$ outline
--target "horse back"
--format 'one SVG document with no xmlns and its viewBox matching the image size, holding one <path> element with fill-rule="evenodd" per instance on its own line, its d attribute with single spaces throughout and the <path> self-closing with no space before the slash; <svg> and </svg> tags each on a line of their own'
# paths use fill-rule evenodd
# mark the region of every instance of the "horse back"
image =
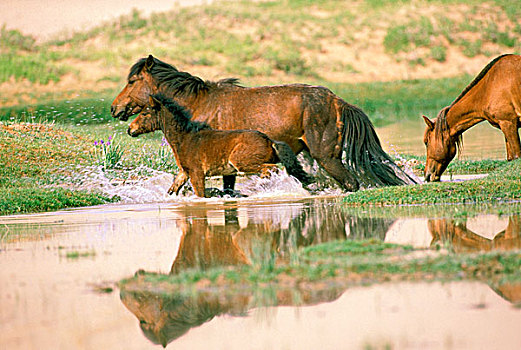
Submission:
<svg viewBox="0 0 521 350">
<path fill-rule="evenodd" d="M 449 107 L 448 114 L 448 118 L 457 119 L 461 116 L 465 115 L 470 111 L 476 111 L 482 114 L 484 118 L 494 125 L 503 120 L 521 119 L 521 56 L 517 55 L 505 55 L 499 57 L 487 66 L 483 70 L 456 99 Z"/>
<path fill-rule="evenodd" d="M 491 108 L 496 109 L 500 109 L 511 106 L 514 101 L 521 102 L 521 56 L 515 55 L 507 55 L 498 60 L 475 86 L 476 87 L 469 91 L 472 103 L 475 103 L 480 101 L 486 104 Z"/>
<path fill-rule="evenodd" d="M 223 130 L 207 129 L 186 136 L 180 144 L 178 152 L 181 165 L 184 169 L 199 167 L 209 175 L 233 174 L 236 171 L 230 167 L 230 157 L 240 158 L 249 163 L 276 163 L 278 159 L 272 145 L 273 143 L 268 136 L 258 131 L 252 130 Z"/>
<path fill-rule="evenodd" d="M 306 126 L 310 122 L 305 117 L 312 114 L 315 118 L 327 118 L 333 100 L 339 98 L 325 87 L 302 84 L 292 84 L 290 85 L 266 86 L 246 88 L 234 87 L 218 90 L 208 95 L 203 108 L 196 108 L 194 112 L 194 119 L 208 122 L 213 128 L 224 130 L 258 130 L 266 134 L 273 139 L 284 141 L 287 135 L 301 137 Z"/>
</svg>

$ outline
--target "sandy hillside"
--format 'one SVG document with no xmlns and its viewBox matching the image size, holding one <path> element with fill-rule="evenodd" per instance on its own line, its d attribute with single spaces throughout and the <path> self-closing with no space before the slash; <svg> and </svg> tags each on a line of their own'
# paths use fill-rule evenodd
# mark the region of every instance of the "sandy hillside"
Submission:
<svg viewBox="0 0 521 350">
<path fill-rule="evenodd" d="M 457 3 L 435 4 L 421 0 L 406 2 L 402 5 L 367 9 L 364 1 L 339 2 L 340 8 L 321 8 L 317 5 L 309 5 L 305 10 L 315 10 L 295 18 L 303 21 L 294 25 L 286 21 L 295 13 L 278 3 L 276 14 L 267 20 L 263 8 L 244 2 L 215 6 L 209 12 L 195 7 L 167 14 L 167 19 L 162 22 L 157 17 L 146 27 L 122 27 L 121 16 L 139 12 L 138 21 L 156 12 L 164 12 L 184 6 L 208 4 L 213 0 L 93 0 L 88 2 L 76 0 L 0 0 L 0 25 L 35 37 L 44 49 L 19 51 L 16 57 L 4 64 L 13 72 L 0 82 L 0 106 L 35 103 L 45 99 L 75 98 L 85 91 L 97 92 L 120 89 L 130 66 L 138 59 L 151 53 L 182 70 L 205 79 L 214 80 L 235 76 L 248 85 L 274 84 L 300 82 L 352 83 L 453 77 L 465 74 L 475 75 L 496 55 L 521 50 L 521 19 L 509 17 L 501 7 L 491 2 L 476 4 Z M 88 30 L 104 23 L 111 28 L 76 42 L 45 45 L 51 39 L 70 38 L 72 33 Z M 42 83 L 35 78 L 47 72 L 61 69 L 59 77 Z M 192 14 L 179 20 L 181 31 L 169 22 L 175 22 L 175 13 L 187 12 Z M 30 77 L 21 74 L 29 64 L 42 70 Z M 408 44 L 410 48 L 393 52 L 392 48 Z M 415 43 L 421 36 L 428 44 Z M 386 45 L 388 38 L 397 42 Z"/>
<path fill-rule="evenodd" d="M 145 15 L 149 15 L 154 12 L 168 11 L 177 6 L 195 5 L 209 3 L 211 0 L 106 0 L 92 0 L 88 1 L 78 0 L 1 0 L 0 5 L 0 26 L 4 25 L 8 29 L 16 29 L 27 35 L 31 35 L 41 41 L 52 38 L 54 36 L 87 29 L 129 13 L 135 8 Z"/>
</svg>

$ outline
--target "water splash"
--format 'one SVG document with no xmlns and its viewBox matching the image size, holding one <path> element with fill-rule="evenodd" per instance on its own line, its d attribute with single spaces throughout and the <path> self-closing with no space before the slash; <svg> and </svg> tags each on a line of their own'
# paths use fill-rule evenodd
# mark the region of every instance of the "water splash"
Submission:
<svg viewBox="0 0 521 350">
<path fill-rule="evenodd" d="M 104 171 L 100 165 L 75 169 L 74 175 L 68 177 L 65 181 L 70 189 L 98 192 L 110 197 L 118 196 L 123 204 L 140 203 L 167 202 L 190 202 L 194 201 L 223 200 L 219 198 L 203 199 L 195 196 L 189 182 L 185 185 L 178 196 L 166 194 L 173 181 L 173 175 L 168 173 L 151 169 L 145 166 L 130 170 L 122 171 Z M 258 176 L 238 177 L 236 188 L 249 199 L 254 198 L 265 198 L 310 197 L 310 192 L 303 188 L 299 181 L 283 170 L 274 173 L 268 178 L 262 178 Z M 220 177 L 207 179 L 206 187 L 216 187 L 221 188 Z M 315 189 L 312 194 L 330 194 L 331 191 Z"/>
<path fill-rule="evenodd" d="M 113 177 L 104 172 L 101 167 L 87 167 L 82 169 L 71 179 L 72 187 L 78 190 L 92 191 L 99 192 L 109 197 L 116 196 L 121 197 L 121 203 L 140 203 L 163 202 L 171 201 L 173 199 L 166 193 L 173 180 L 173 176 L 170 174 L 144 167 L 139 167 L 131 171 L 125 173 L 124 178 Z"/>
<path fill-rule="evenodd" d="M 243 194 L 249 196 L 261 197 L 298 196 L 309 196 L 309 192 L 303 188 L 301 183 L 296 179 L 288 174 L 285 170 L 282 171 L 272 172 L 270 177 L 265 178 L 257 176 L 253 176 L 249 177 L 241 184 L 236 188 Z"/>
</svg>

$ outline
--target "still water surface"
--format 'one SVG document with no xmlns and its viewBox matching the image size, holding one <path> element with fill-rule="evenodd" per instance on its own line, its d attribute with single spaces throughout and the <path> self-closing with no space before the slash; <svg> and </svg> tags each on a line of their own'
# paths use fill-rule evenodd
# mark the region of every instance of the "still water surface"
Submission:
<svg viewBox="0 0 521 350">
<path fill-rule="evenodd" d="M 141 270 L 169 273 L 196 266 L 203 269 L 209 266 L 248 263 L 274 250 L 278 260 L 288 260 L 296 248 L 328 241 L 374 237 L 385 241 L 424 247 L 439 245 L 453 252 L 499 249 L 518 249 L 521 245 L 520 215 L 498 216 L 487 212 L 471 218 L 436 215 L 429 217 L 362 212 L 354 214 L 342 207 L 337 198 L 303 198 L 287 200 L 264 199 L 225 201 L 201 201 L 194 203 L 165 203 L 103 206 L 51 213 L 0 218 L 0 349 L 138 349 L 161 348 L 161 344 L 178 349 L 313 349 L 320 348 L 357 349 L 369 346 L 401 348 L 517 348 L 521 343 L 521 310 L 515 307 L 521 300 L 521 285 L 492 285 L 476 282 L 386 284 L 342 290 L 317 291 L 296 300 L 290 295 L 278 298 L 278 305 L 264 304 L 249 296 L 228 300 L 171 301 L 172 296 L 143 295 L 121 292 L 114 283 Z M 101 293 L 100 288 L 114 287 L 113 293 Z M 205 310 L 203 317 L 195 311 Z"/>
<path fill-rule="evenodd" d="M 426 152 L 423 142 L 423 134 L 426 126 L 422 118 L 418 115 L 418 119 L 409 120 L 376 129 L 384 149 L 392 155 L 403 154 L 419 156 L 425 156 Z M 501 131 L 492 127 L 488 122 L 482 122 L 466 131 L 463 135 L 463 149 L 458 159 L 465 160 L 496 159 L 506 159 L 505 143 L 503 135 Z"/>
</svg>

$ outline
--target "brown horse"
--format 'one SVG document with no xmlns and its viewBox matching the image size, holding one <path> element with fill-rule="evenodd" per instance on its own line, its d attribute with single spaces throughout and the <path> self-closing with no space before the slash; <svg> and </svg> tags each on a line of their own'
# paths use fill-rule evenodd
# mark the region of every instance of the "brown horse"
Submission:
<svg viewBox="0 0 521 350">
<path fill-rule="evenodd" d="M 358 108 L 347 103 L 324 87 L 299 84 L 246 88 L 238 85 L 236 79 L 226 79 L 216 82 L 205 81 L 188 73 L 179 71 L 174 67 L 151 56 L 143 58 L 131 67 L 128 77 L 128 83 L 112 103 L 111 110 L 113 117 L 128 121 L 129 116 L 140 112 L 148 103 L 149 94 L 161 93 L 173 99 L 192 113 L 195 121 L 205 122 L 215 129 L 227 130 L 240 129 L 260 130 L 274 140 L 286 142 L 296 154 L 305 150 L 337 181 L 348 191 L 357 191 L 361 184 L 365 186 L 379 186 L 411 184 L 415 182 L 402 171 L 383 150 L 373 126 L 366 114 Z M 225 188 L 233 188 L 235 176 L 224 176 Z"/>
<path fill-rule="evenodd" d="M 272 140 L 262 133 L 252 130 L 215 130 L 205 123 L 192 121 L 190 113 L 184 108 L 171 99 L 159 94 L 149 96 L 149 106 L 130 124 L 128 132 L 131 136 L 136 136 L 143 132 L 155 130 L 159 127 L 163 132 L 174 153 L 179 172 L 168 192 L 169 194 L 178 193 L 182 186 L 190 179 L 195 194 L 200 197 L 205 197 L 205 176 L 234 175 L 240 172 L 247 174 L 267 173 L 276 168 L 276 163 L 281 162 L 286 168 L 288 174 L 293 176 L 306 185 L 311 182 L 311 178 L 303 170 L 292 150 L 286 143 Z"/>
<path fill-rule="evenodd" d="M 485 120 L 503 132 L 506 143 L 507 158 L 509 161 L 521 157 L 521 145 L 518 130 L 521 126 L 521 56 L 508 54 L 498 57 L 490 62 L 450 105 L 442 109 L 434 121 L 424 116 L 423 117 L 427 125 L 424 135 L 424 140 L 427 150 L 427 159 L 425 169 L 425 181 L 439 181 L 440 177 L 461 146 L 463 132 L 476 124 Z"/>
<path fill-rule="evenodd" d="M 430 219 L 428 222 L 428 227 L 432 236 L 431 247 L 439 242 L 442 246 L 448 244 L 453 251 L 458 253 L 465 252 L 501 250 L 501 251 L 516 250 L 521 249 L 521 216 L 517 215 L 513 215 L 508 218 L 508 224 L 506 228 L 500 232 L 496 233 L 493 239 L 486 238 L 474 232 L 467 227 L 467 223 L 458 221 L 451 219 Z"/>
</svg>

